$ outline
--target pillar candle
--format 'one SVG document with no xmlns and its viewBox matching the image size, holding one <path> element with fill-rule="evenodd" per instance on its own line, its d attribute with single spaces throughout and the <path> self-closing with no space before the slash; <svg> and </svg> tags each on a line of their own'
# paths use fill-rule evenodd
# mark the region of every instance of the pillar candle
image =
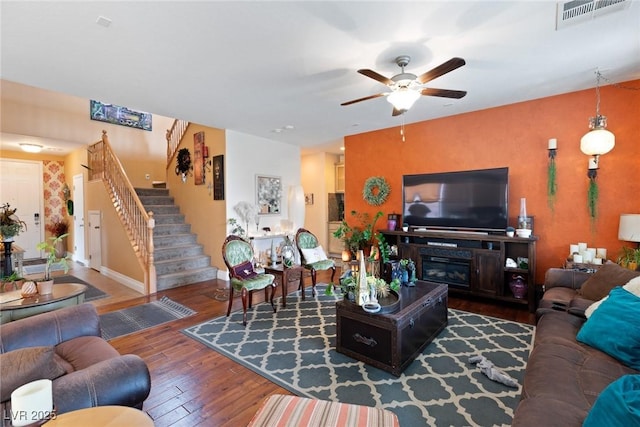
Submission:
<svg viewBox="0 0 640 427">
<path fill-rule="evenodd" d="M 583 262 L 586 263 L 591 263 L 593 260 L 593 253 L 589 251 L 584 251 L 582 254 Z"/>
<path fill-rule="evenodd" d="M 553 138 L 548 140 L 548 149 L 557 149 L 557 139 Z"/>
<path fill-rule="evenodd" d="M 573 261 L 576 263 L 583 263 L 583 259 L 582 255 L 576 254 L 574 254 L 573 257 Z"/>
<path fill-rule="evenodd" d="M 585 251 L 586 251 L 587 247 L 587 243 L 579 242 L 578 245 L 578 252 L 581 253 Z"/>
<path fill-rule="evenodd" d="M 28 383 L 18 388 L 11 393 L 11 408 L 12 422 L 13 426 L 25 426 L 45 418 L 51 416 L 53 408 L 52 389 L 52 381 L 48 379 L 43 379 Z M 33 418 L 39 416 L 44 418 Z"/>
<path fill-rule="evenodd" d="M 596 250 L 596 254 L 597 258 L 606 259 L 607 257 L 607 249 L 605 248 L 597 248 Z"/>
<path fill-rule="evenodd" d="M 594 258 L 593 260 L 593 264 L 600 265 L 602 264 L 602 258 Z"/>
<path fill-rule="evenodd" d="M 570 255 L 574 254 L 575 253 L 579 253 L 579 248 L 577 244 L 571 244 L 570 247 Z"/>
<path fill-rule="evenodd" d="M 588 165 L 588 169 L 592 170 L 597 169 L 598 169 L 598 164 L 597 160 L 593 157 L 589 159 Z"/>
</svg>

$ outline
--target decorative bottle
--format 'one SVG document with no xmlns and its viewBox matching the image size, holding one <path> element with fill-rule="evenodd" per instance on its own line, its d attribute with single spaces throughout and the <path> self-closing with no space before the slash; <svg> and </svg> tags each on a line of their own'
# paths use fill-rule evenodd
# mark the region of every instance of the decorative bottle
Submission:
<svg viewBox="0 0 640 427">
<path fill-rule="evenodd" d="M 356 300 L 356 304 L 361 306 L 367 303 L 369 299 L 369 290 L 367 282 L 366 266 L 364 253 L 361 249 L 359 252 L 359 257 L 358 284 Z"/>
<path fill-rule="evenodd" d="M 273 238 L 271 241 L 270 259 L 273 267 L 275 267 L 277 264 L 277 258 L 278 260 L 277 252 L 275 246 Z"/>
<path fill-rule="evenodd" d="M 520 201 L 520 212 L 518 218 L 518 228 L 523 229 L 528 228 L 527 225 L 527 217 L 526 202 L 526 198 L 521 198 Z"/>
</svg>

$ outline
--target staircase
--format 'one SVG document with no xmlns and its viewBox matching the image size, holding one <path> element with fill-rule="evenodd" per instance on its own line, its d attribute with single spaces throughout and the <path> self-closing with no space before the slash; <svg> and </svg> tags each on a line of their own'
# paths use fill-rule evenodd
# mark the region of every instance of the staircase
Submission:
<svg viewBox="0 0 640 427">
<path fill-rule="evenodd" d="M 152 211 L 155 224 L 153 231 L 154 257 L 158 291 L 176 287 L 192 283 L 215 279 L 217 275 L 217 268 L 211 266 L 210 256 L 204 255 L 202 246 L 197 243 L 196 235 L 191 232 L 190 225 L 185 222 L 184 217 L 166 188 L 136 188 L 135 190 L 146 211 Z"/>
</svg>

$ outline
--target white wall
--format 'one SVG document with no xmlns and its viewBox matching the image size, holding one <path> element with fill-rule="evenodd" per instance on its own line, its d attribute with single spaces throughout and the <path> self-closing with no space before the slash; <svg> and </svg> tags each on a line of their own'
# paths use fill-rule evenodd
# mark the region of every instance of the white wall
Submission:
<svg viewBox="0 0 640 427">
<path fill-rule="evenodd" d="M 289 186 L 301 184 L 301 162 L 300 147 L 250 135 L 227 129 L 226 135 L 225 186 L 226 186 L 227 218 L 239 218 L 233 208 L 238 202 L 245 201 L 256 205 L 256 175 L 279 176 L 282 180 L 282 192 L 281 213 L 273 215 L 262 215 L 260 221 L 260 227 L 271 227 L 272 231 L 279 229 L 281 219 L 288 219 L 288 206 L 287 197 Z M 255 223 L 249 225 L 252 232 L 255 232 Z"/>
</svg>

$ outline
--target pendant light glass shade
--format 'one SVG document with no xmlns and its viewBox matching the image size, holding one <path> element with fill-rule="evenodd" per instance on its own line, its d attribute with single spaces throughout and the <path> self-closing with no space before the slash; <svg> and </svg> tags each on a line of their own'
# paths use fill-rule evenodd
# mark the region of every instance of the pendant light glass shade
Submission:
<svg viewBox="0 0 640 427">
<path fill-rule="evenodd" d="M 409 110 L 421 95 L 418 91 L 412 89 L 406 88 L 402 88 L 390 93 L 387 97 L 387 101 L 393 105 L 396 110 L 405 111 Z"/>
<path fill-rule="evenodd" d="M 602 155 L 607 153 L 613 149 L 615 145 L 615 135 L 606 129 L 606 117 L 602 116 L 598 116 L 591 119 L 591 130 L 581 138 L 580 150 L 587 155 Z"/>
</svg>

